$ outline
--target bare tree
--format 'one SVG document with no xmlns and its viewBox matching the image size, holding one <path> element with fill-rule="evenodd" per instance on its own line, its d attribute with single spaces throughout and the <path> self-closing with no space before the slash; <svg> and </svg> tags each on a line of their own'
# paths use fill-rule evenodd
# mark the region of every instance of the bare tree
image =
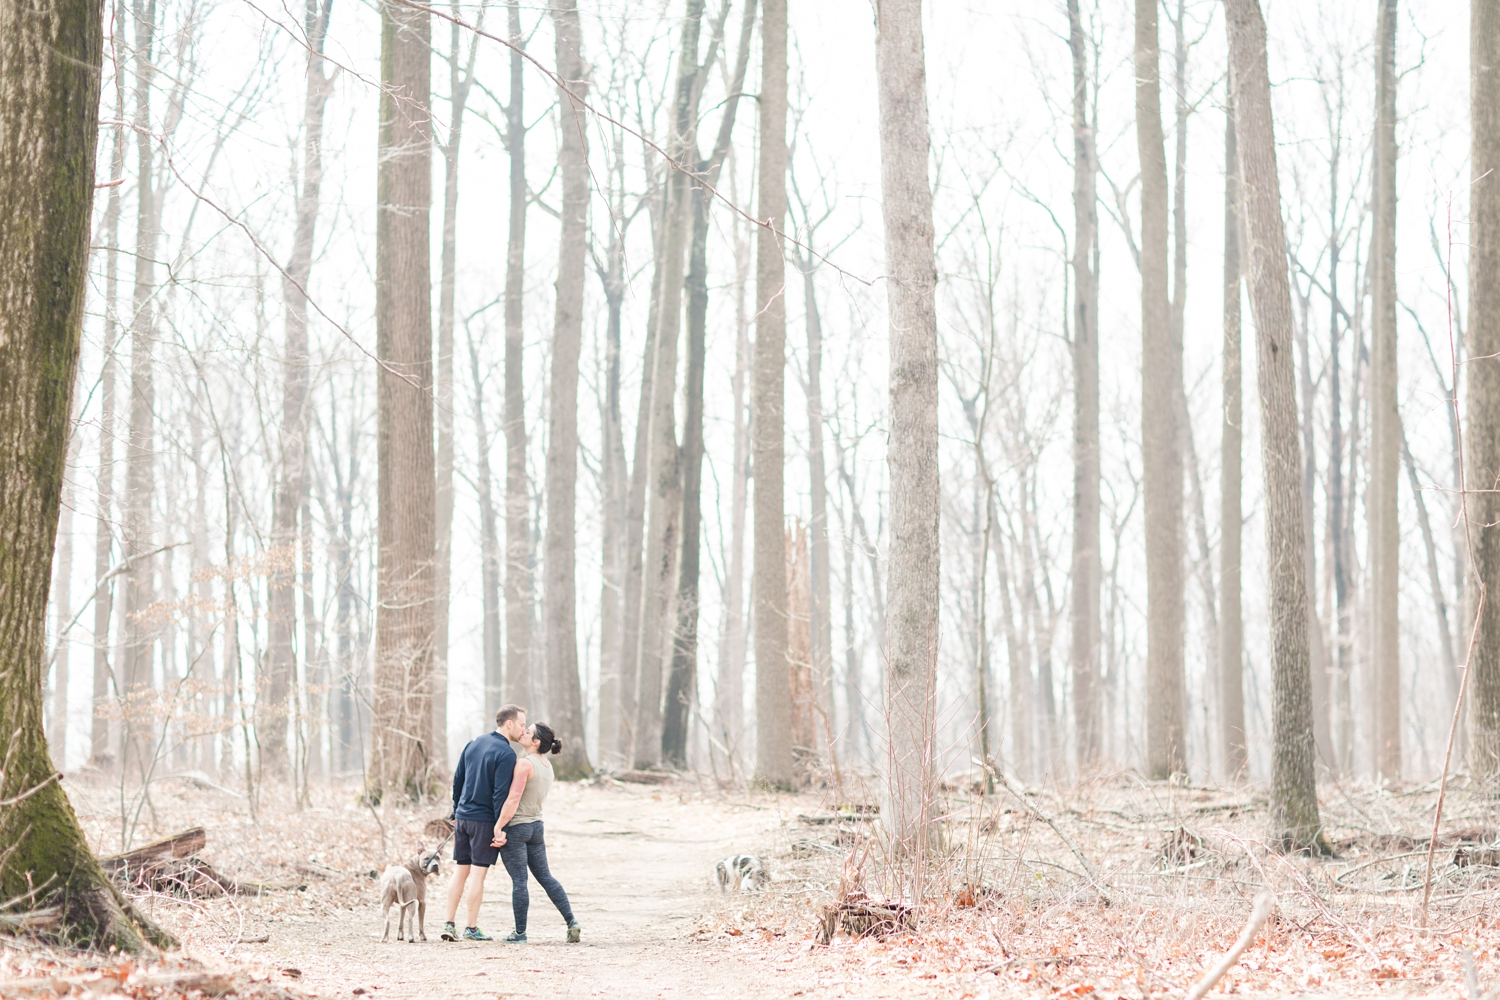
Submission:
<svg viewBox="0 0 1500 1000">
<path fill-rule="evenodd" d="M 379 598 L 376 617 L 375 696 L 370 775 L 371 795 L 394 791 L 414 796 L 426 794 L 433 767 L 431 690 L 435 615 L 435 469 L 434 465 L 429 230 L 431 199 L 430 68 L 430 15 L 393 3 L 382 5 L 382 76 L 376 248 L 376 291 L 379 495 Z"/>
<path fill-rule="evenodd" d="M 591 773 L 585 746 L 577 644 L 575 535 L 578 438 L 577 389 L 582 333 L 583 296 L 586 265 L 589 182 L 585 117 L 581 105 L 589 89 L 581 52 L 581 31 L 576 0 L 563 0 L 551 8 L 555 29 L 556 68 L 559 75 L 560 139 L 559 163 L 563 180 L 562 213 L 549 395 L 550 419 L 546 472 L 547 521 L 545 545 L 547 666 L 549 673 L 550 708 L 556 728 L 570 734 L 557 772 L 565 780 L 583 778 Z"/>
<path fill-rule="evenodd" d="M 756 779 L 771 787 L 789 787 L 793 779 L 792 747 L 787 735 L 791 714 L 790 672 L 787 658 L 788 626 L 784 522 L 785 264 L 780 235 L 787 208 L 787 0 L 768 0 L 763 4 L 758 183 L 756 254 L 756 332 L 752 378 L 753 532 L 753 619 L 756 671 Z M 884 33 L 886 12 L 882 6 L 877 15 Z"/>
<path fill-rule="evenodd" d="M 934 231 L 928 173 L 929 142 L 921 0 L 879 0 L 877 7 L 877 64 L 890 350 L 890 542 L 887 613 L 887 705 L 889 740 L 886 780 L 890 808 L 885 820 L 900 853 L 913 853 L 912 898 L 922 897 L 923 860 L 935 817 L 930 813 L 933 773 L 931 738 L 938 640 L 940 495 L 938 449 Z"/>
<path fill-rule="evenodd" d="M 323 111 L 332 92 L 333 77 L 324 70 L 322 55 L 331 13 L 331 0 L 307 0 L 304 29 L 307 37 L 306 84 L 303 114 L 303 154 L 301 185 L 296 195 L 296 222 L 291 256 L 283 272 L 283 296 L 285 303 L 285 337 L 283 357 L 283 392 L 280 432 L 281 461 L 273 506 L 272 545 L 278 562 L 269 582 L 268 636 L 270 717 L 260 735 L 262 752 L 268 765 L 283 769 L 288 765 L 285 718 L 297 661 L 293 638 L 296 624 L 298 517 L 307 478 L 309 364 L 307 296 L 322 182 Z M 310 564 L 311 552 L 303 551 L 301 561 Z M 310 649 L 302 649 L 302 658 L 309 664 Z"/>
<path fill-rule="evenodd" d="M 1242 192 L 1240 184 L 1233 86 L 1230 82 L 1225 118 L 1225 205 L 1221 455 L 1220 496 L 1219 716 L 1224 775 L 1236 780 L 1243 778 L 1248 762 L 1243 683 L 1243 625 L 1241 597 L 1243 392 L 1242 388 L 1241 297 Z"/>
<path fill-rule="evenodd" d="M 1167 215 L 1168 191 L 1161 114 L 1158 26 L 1158 0 L 1136 0 L 1135 33 L 1136 125 L 1141 174 L 1142 376 L 1142 445 L 1144 470 L 1147 577 L 1147 771 L 1151 777 L 1164 778 L 1186 767 L 1185 689 L 1183 671 L 1184 606 L 1183 591 L 1182 456 L 1177 428 L 1176 399 L 1181 390 L 1181 351 L 1173 342 L 1167 290 Z"/>
<path fill-rule="evenodd" d="M 9 305 L 0 315 L 0 385 L 0 497 L 0 573 L 7 582 L 0 600 L 0 724 L 11 736 L 0 792 L 0 836 L 8 847 L 0 866 L 0 895 L 57 907 L 65 940 L 87 947 L 135 952 L 176 944 L 118 894 L 95 860 L 49 757 L 42 724 L 47 663 L 46 612 L 74 382 L 79 357 L 98 132 L 102 23 L 99 4 L 67 1 L 0 7 L 0 119 L 0 196 L 8 209 L 0 220 L 0 299 Z"/>
<path fill-rule="evenodd" d="M 1401 771 L 1399 619 L 1399 533 L 1397 492 L 1402 449 L 1402 438 L 1397 391 L 1396 274 L 1395 267 L 1396 165 L 1398 152 L 1395 139 L 1396 105 L 1395 45 L 1397 0 L 1380 0 L 1377 16 L 1377 110 L 1374 182 L 1375 222 L 1370 261 L 1374 300 L 1371 387 L 1370 485 L 1366 503 L 1369 526 L 1369 558 L 1371 581 L 1372 652 L 1376 710 L 1374 722 L 1376 769 L 1382 774 L 1399 779 Z"/>
<path fill-rule="evenodd" d="M 1249 285 L 1257 339 L 1257 375 L 1260 403 L 1273 690 L 1272 807 L 1276 836 L 1290 848 L 1324 846 L 1316 796 L 1306 589 L 1300 465 L 1292 349 L 1293 323 L 1270 96 L 1265 27 L 1258 0 L 1226 0 L 1226 7 L 1241 173 L 1245 189 Z"/>
<path fill-rule="evenodd" d="M 1099 245 L 1098 241 L 1096 121 L 1091 118 L 1087 42 L 1078 0 L 1068 0 L 1069 43 L 1073 72 L 1074 202 L 1075 224 L 1072 261 L 1074 294 L 1072 351 L 1074 382 L 1073 449 L 1074 453 L 1070 668 L 1072 676 L 1075 736 L 1079 768 L 1087 770 L 1098 764 L 1102 745 L 1099 660 L 1100 514 L 1099 378 Z"/>
<path fill-rule="evenodd" d="M 505 347 L 503 423 L 506 442 L 505 540 L 505 701 L 525 706 L 531 701 L 531 577 L 528 563 L 529 517 L 529 488 L 526 466 L 523 297 L 524 293 L 525 225 L 528 196 L 525 168 L 525 123 L 523 101 L 524 37 L 520 25 L 519 3 L 513 0 L 507 4 L 507 21 L 510 45 L 509 99 L 505 107 L 505 144 L 509 159 L 509 217 L 505 293 Z"/>
<path fill-rule="evenodd" d="M 1468 396 L 1464 426 L 1465 478 L 1475 491 L 1463 497 L 1472 577 L 1467 588 L 1469 620 L 1476 623 L 1469 668 L 1473 692 L 1470 714 L 1470 768 L 1491 792 L 1500 778 L 1500 629 L 1494 626 L 1496 611 L 1489 607 L 1491 584 L 1500 596 L 1500 496 L 1491 489 L 1500 476 L 1500 348 L 1500 5 L 1489 1 L 1471 4 L 1471 185 L 1470 202 L 1469 311 L 1466 349 Z"/>
</svg>

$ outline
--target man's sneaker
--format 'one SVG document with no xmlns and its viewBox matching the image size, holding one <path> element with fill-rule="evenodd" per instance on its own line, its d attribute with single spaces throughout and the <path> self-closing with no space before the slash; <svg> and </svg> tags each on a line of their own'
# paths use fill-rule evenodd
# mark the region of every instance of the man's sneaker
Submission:
<svg viewBox="0 0 1500 1000">
<path fill-rule="evenodd" d="M 485 942 L 492 941 L 492 937 L 486 934 L 479 927 L 465 927 L 463 934 L 463 939 L 470 941 L 481 941 Z"/>
<path fill-rule="evenodd" d="M 513 943 L 525 943 L 527 940 L 525 933 L 513 932 L 502 939 L 506 942 Z"/>
<path fill-rule="evenodd" d="M 581 925 L 575 921 L 568 924 L 566 940 L 569 943 L 578 943 L 581 938 Z"/>
<path fill-rule="evenodd" d="M 457 930 L 453 921 L 449 921 L 444 923 L 440 938 L 445 941 L 455 941 L 459 940 L 459 935 Z"/>
</svg>

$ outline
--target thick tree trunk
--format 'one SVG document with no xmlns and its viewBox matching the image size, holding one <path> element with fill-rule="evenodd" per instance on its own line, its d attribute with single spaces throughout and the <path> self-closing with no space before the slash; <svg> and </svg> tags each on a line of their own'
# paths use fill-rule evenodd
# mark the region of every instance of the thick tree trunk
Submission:
<svg viewBox="0 0 1500 1000">
<path fill-rule="evenodd" d="M 708 292 L 707 245 L 711 199 L 702 185 L 694 185 L 691 192 L 691 237 L 686 281 L 688 330 L 685 425 L 681 453 L 682 468 L 681 555 L 677 581 L 676 620 L 665 699 L 662 740 L 662 758 L 677 767 L 687 767 L 688 725 L 697 700 L 697 669 L 701 508 L 701 470 L 704 451 L 703 428 Z M 728 152 L 741 91 L 749 60 L 755 3 L 745 3 L 737 59 L 715 145 L 708 160 L 696 163 L 707 187 L 716 187 L 720 168 Z M 723 19 L 717 24 L 710 52 L 718 43 Z M 697 160 L 696 142 L 688 152 Z M 701 90 L 701 74 L 696 84 Z"/>
<path fill-rule="evenodd" d="M 0 792 L 0 841 L 8 845 L 0 866 L 0 897 L 16 900 L 40 889 L 35 904 L 61 908 L 60 944 L 140 952 L 148 942 L 168 947 L 172 940 L 137 914 L 112 886 L 95 860 L 51 762 L 42 724 L 47 651 L 46 609 L 85 296 L 98 124 L 103 4 L 70 0 L 26 4 L 5 0 L 0 6 L 0 163 L 0 293 L 7 307 L 0 316 L 0 442 L 0 622 L 0 731 L 11 734 Z"/>
<path fill-rule="evenodd" d="M 1500 494 L 1489 491 L 1500 476 L 1500 337 L 1500 3 L 1478 0 L 1471 5 L 1471 190 L 1470 194 L 1469 323 L 1465 353 L 1468 357 L 1468 400 L 1465 423 L 1466 478 L 1466 527 L 1473 559 L 1472 578 L 1467 586 L 1468 622 L 1478 622 L 1469 667 L 1473 695 L 1470 707 L 1470 768 L 1490 794 L 1500 785 L 1500 626 L 1500 614 L 1492 604 L 1500 598 Z"/>
<path fill-rule="evenodd" d="M 1234 781 L 1243 780 L 1248 763 L 1244 715 L 1243 666 L 1243 625 L 1241 596 L 1242 504 L 1242 449 L 1243 425 L 1241 317 L 1241 252 L 1242 240 L 1241 195 L 1232 82 L 1225 127 L 1225 211 L 1220 502 L 1219 714 L 1224 776 Z"/>
<path fill-rule="evenodd" d="M 430 67 L 430 16 L 388 3 L 382 6 L 382 76 L 376 246 L 376 309 L 378 370 L 379 548 L 371 793 L 395 791 L 414 797 L 429 794 L 436 764 L 432 734 L 432 665 L 435 623 L 435 491 L 429 215 L 431 204 Z"/>
<path fill-rule="evenodd" d="M 258 734 L 265 765 L 284 771 L 288 764 L 286 720 L 298 666 L 293 637 L 296 629 L 298 516 L 307 473 L 309 365 L 307 292 L 311 268 L 322 177 L 322 139 L 324 108 L 332 90 L 332 78 L 325 73 L 321 56 L 331 9 L 331 0 L 307 0 L 305 24 L 307 38 L 306 83 L 303 119 L 303 164 L 301 189 L 296 198 L 296 219 L 292 251 L 283 276 L 283 298 L 285 305 L 285 335 L 283 359 L 283 392 L 280 432 L 281 465 L 274 497 L 271 542 L 274 555 L 268 590 L 269 707 L 263 710 Z M 302 649 L 302 659 L 306 666 L 310 650 Z"/>
<path fill-rule="evenodd" d="M 154 190 L 154 142 L 151 133 L 149 92 L 154 75 L 155 5 L 134 0 L 136 87 L 137 210 L 135 262 L 131 330 L 131 392 L 125 490 L 122 501 L 124 580 L 121 657 L 124 692 L 122 763 L 127 772 L 142 780 L 149 767 L 151 722 L 146 711 L 146 693 L 153 681 L 153 637 L 141 614 L 153 602 L 153 558 L 147 554 L 152 545 L 151 504 L 154 491 L 154 323 L 155 261 L 160 222 L 159 195 Z"/>
<path fill-rule="evenodd" d="M 451 24 L 449 60 L 450 114 L 448 140 L 439 147 L 444 159 L 443 216 L 437 350 L 436 406 L 437 438 L 436 465 L 436 573 L 437 589 L 433 684 L 433 709 L 434 757 L 439 767 L 447 767 L 447 708 L 451 586 L 455 415 L 454 410 L 454 338 L 456 283 L 456 215 L 458 200 L 458 172 L 463 120 L 474 74 L 478 36 L 472 36 L 466 65 L 460 66 L 460 42 L 463 32 L 457 24 Z M 482 24 L 483 7 L 478 16 Z"/>
<path fill-rule="evenodd" d="M 1167 288 L 1167 225 L 1168 191 L 1160 105 L 1158 0 L 1136 0 L 1135 29 L 1136 126 L 1141 176 L 1142 374 L 1142 429 L 1147 580 L 1146 761 L 1148 776 L 1161 779 L 1186 768 L 1185 689 L 1183 671 L 1184 606 L 1183 584 L 1182 463 L 1176 416 L 1176 398 L 1181 385 L 1181 352 L 1172 339 Z"/>
<path fill-rule="evenodd" d="M 929 145 L 921 0 L 877 0 L 877 60 L 890 351 L 890 424 L 888 454 L 890 482 L 890 530 L 887 614 L 887 690 L 890 750 L 885 778 L 890 809 L 885 818 L 898 854 L 913 855 L 912 899 L 921 899 L 924 852 L 933 830 L 933 721 L 939 628 L 939 489 L 934 234 L 928 171 Z"/>
<path fill-rule="evenodd" d="M 1275 836 L 1291 848 L 1323 846 L 1314 775 L 1314 747 L 1303 553 L 1305 549 L 1293 353 L 1293 325 L 1266 52 L 1266 32 L 1258 0 L 1226 0 L 1241 172 L 1245 187 L 1249 285 L 1257 340 L 1257 377 L 1261 408 L 1262 472 L 1264 484 L 1273 688 L 1272 809 Z"/>
<path fill-rule="evenodd" d="M 103 220 L 106 261 L 103 356 L 100 383 L 99 452 L 98 460 L 94 580 L 96 584 L 93 621 L 92 700 L 89 765 L 107 771 L 116 760 L 109 740 L 111 687 L 114 681 L 109 659 L 110 621 L 114 605 L 114 587 L 109 581 L 114 533 L 112 505 L 114 481 L 114 445 L 116 434 L 116 388 L 118 325 L 119 224 L 122 204 L 120 189 L 123 181 L 126 147 L 124 75 L 115 73 L 115 118 L 118 123 L 113 129 L 108 196 Z M 115 0 L 114 13 L 117 23 L 124 24 L 123 0 Z"/>
<path fill-rule="evenodd" d="M 576 781 L 592 773 L 586 750 L 577 647 L 575 541 L 578 432 L 577 393 L 586 259 L 589 180 L 587 157 L 587 121 L 580 103 L 589 90 L 581 55 L 581 30 L 576 0 L 560 0 L 552 7 L 557 71 L 566 89 L 559 88 L 561 143 L 558 160 L 562 176 L 562 212 L 549 395 L 550 421 L 546 471 L 545 605 L 549 706 L 556 730 L 569 734 L 556 766 L 559 778 Z"/>
<path fill-rule="evenodd" d="M 1396 168 L 1398 152 L 1395 138 L 1396 106 L 1395 47 L 1397 0 L 1381 0 L 1378 9 L 1377 52 L 1377 114 L 1374 161 L 1375 213 L 1370 265 L 1374 303 L 1372 320 L 1370 483 L 1367 504 L 1373 635 L 1372 653 L 1376 709 L 1374 723 L 1375 765 L 1380 774 L 1399 779 L 1401 772 L 1399 617 L 1399 557 L 1398 488 L 1402 441 L 1397 392 L 1396 273 Z M 1445 611 L 1441 625 L 1446 647 L 1451 650 Z M 1424 524 L 1424 538 L 1431 534 Z M 1441 601 L 1441 585 L 1435 592 Z"/>
<path fill-rule="evenodd" d="M 1100 486 L 1099 404 L 1098 245 L 1095 124 L 1090 120 L 1087 46 L 1078 0 L 1068 0 L 1069 40 L 1073 72 L 1074 187 L 1075 232 L 1073 254 L 1074 312 L 1072 352 L 1074 383 L 1073 444 L 1074 455 L 1070 666 L 1072 678 L 1076 752 L 1079 769 L 1087 771 L 1098 766 L 1102 747 L 1102 723 L 1099 686 Z"/>
<path fill-rule="evenodd" d="M 788 730 L 791 718 L 784 521 L 785 265 L 780 232 L 786 215 L 787 17 L 788 0 L 765 0 L 762 19 L 762 80 L 759 107 L 760 146 L 756 244 L 756 332 L 752 378 L 753 546 L 752 604 L 756 670 L 756 779 L 770 787 L 789 787 L 793 781 L 793 756 Z"/>
<path fill-rule="evenodd" d="M 509 159 L 509 227 L 505 291 L 504 433 L 506 442 L 505 540 L 505 701 L 527 707 L 531 700 L 531 611 L 532 591 L 529 561 L 529 489 L 525 456 L 526 450 L 523 323 L 525 224 L 528 196 L 525 173 L 525 122 L 523 110 L 523 56 L 519 50 L 524 44 L 517 2 L 507 4 L 508 28 L 512 47 L 510 55 L 510 99 L 506 106 L 506 146 Z"/>
</svg>

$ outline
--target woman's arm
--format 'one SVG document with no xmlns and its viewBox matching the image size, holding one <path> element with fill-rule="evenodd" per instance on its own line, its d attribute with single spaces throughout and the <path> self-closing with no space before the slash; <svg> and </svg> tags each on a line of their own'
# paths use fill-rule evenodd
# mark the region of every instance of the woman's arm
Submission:
<svg viewBox="0 0 1500 1000">
<path fill-rule="evenodd" d="M 500 815 L 495 824 L 495 846 L 503 845 L 503 830 L 515 813 L 528 780 L 533 772 L 533 766 L 529 760 L 523 758 L 516 763 L 509 793 L 505 801 Z"/>
</svg>

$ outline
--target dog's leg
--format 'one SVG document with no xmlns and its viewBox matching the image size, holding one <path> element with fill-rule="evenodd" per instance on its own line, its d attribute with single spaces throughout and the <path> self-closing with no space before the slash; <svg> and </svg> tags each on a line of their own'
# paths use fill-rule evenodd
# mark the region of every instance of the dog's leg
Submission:
<svg viewBox="0 0 1500 1000">
<path fill-rule="evenodd" d="M 422 941 L 426 942 L 425 929 L 425 899 L 418 899 L 417 911 L 418 930 Z"/>
<path fill-rule="evenodd" d="M 382 944 L 387 942 L 389 937 L 389 913 L 392 901 L 390 894 L 383 892 L 382 901 L 382 911 L 384 927 L 384 932 L 381 939 Z"/>
</svg>

